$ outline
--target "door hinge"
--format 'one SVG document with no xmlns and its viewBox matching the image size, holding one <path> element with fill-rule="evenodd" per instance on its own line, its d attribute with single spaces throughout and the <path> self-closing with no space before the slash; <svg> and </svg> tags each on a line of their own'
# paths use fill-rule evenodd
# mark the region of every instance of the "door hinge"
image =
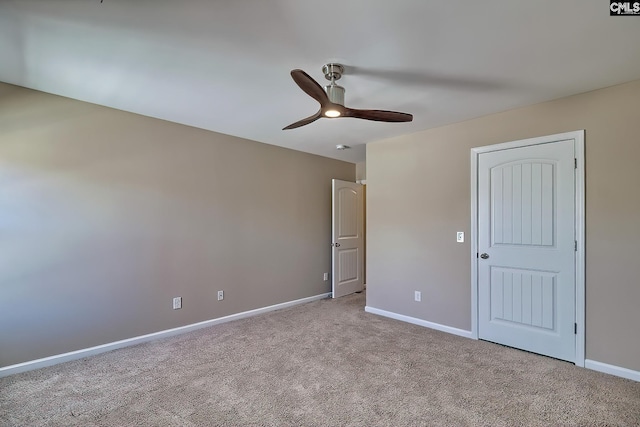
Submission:
<svg viewBox="0 0 640 427">
<path fill-rule="evenodd" d="M 574 243 L 574 251 L 577 252 L 578 247 L 577 240 L 575 240 Z"/>
<path fill-rule="evenodd" d="M 574 334 L 577 334 L 577 323 L 574 323 Z"/>
<path fill-rule="evenodd" d="M 477 258 L 479 258 L 479 252 L 475 255 L 477 255 Z"/>
<path fill-rule="evenodd" d="M 577 158 L 574 158 L 574 168 L 577 169 Z"/>
</svg>

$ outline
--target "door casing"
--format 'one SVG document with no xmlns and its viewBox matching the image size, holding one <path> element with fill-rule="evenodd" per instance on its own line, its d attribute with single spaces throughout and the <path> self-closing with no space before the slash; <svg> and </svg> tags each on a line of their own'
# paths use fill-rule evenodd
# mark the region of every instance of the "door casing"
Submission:
<svg viewBox="0 0 640 427">
<path fill-rule="evenodd" d="M 576 352 L 575 365 L 584 367 L 585 361 L 585 175 L 584 150 L 585 130 L 576 131 L 533 138 L 474 148 L 471 151 L 471 233 L 470 237 L 471 251 L 471 337 L 478 340 L 478 182 L 478 163 L 480 154 L 489 152 L 550 143 L 563 140 L 574 139 L 576 162 L 575 191 L 575 232 L 577 247 L 575 262 L 576 292 L 575 298 L 576 304 L 575 308 L 577 329 L 576 338 Z"/>
</svg>

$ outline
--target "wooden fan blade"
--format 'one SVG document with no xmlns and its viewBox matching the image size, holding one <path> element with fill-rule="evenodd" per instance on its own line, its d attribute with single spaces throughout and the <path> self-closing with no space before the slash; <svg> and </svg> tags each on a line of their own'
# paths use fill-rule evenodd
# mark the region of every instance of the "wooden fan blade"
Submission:
<svg viewBox="0 0 640 427">
<path fill-rule="evenodd" d="M 322 117 L 322 114 L 320 109 L 317 113 L 311 116 L 304 119 L 298 121 L 282 129 L 285 130 L 292 129 L 300 127 L 311 123 Z"/>
<path fill-rule="evenodd" d="M 324 89 L 311 77 L 306 73 L 300 69 L 296 69 L 291 71 L 291 75 L 293 79 L 296 83 L 303 91 L 316 100 L 320 103 L 321 107 L 325 107 L 331 103 Z"/>
<path fill-rule="evenodd" d="M 346 108 L 342 117 L 350 117 L 375 121 L 390 122 L 411 122 L 413 119 L 413 115 L 406 113 L 382 110 L 367 110 Z"/>
</svg>

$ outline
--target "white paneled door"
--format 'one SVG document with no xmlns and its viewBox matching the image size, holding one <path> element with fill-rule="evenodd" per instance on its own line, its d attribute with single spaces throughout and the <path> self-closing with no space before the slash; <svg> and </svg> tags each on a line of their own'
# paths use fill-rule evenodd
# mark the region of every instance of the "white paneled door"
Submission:
<svg viewBox="0 0 640 427">
<path fill-rule="evenodd" d="M 479 338 L 573 362 L 576 356 L 575 314 L 576 300 L 575 154 L 574 139 L 479 154 L 478 164 L 478 334 Z"/>
<path fill-rule="evenodd" d="M 364 258 L 363 253 L 364 249 L 363 198 L 362 185 L 350 182 L 332 179 L 332 197 L 333 203 L 332 226 L 332 296 L 335 298 L 364 290 L 363 268 Z"/>
</svg>

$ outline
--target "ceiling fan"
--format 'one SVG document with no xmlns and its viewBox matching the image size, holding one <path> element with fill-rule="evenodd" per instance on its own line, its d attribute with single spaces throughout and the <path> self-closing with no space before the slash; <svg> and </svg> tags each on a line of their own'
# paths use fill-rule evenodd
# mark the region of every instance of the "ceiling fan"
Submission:
<svg viewBox="0 0 640 427">
<path fill-rule="evenodd" d="M 410 114 L 406 113 L 382 110 L 368 110 L 348 108 L 344 106 L 344 97 L 345 89 L 341 86 L 337 85 L 335 81 L 340 79 L 344 71 L 344 67 L 340 64 L 334 63 L 330 63 L 323 66 L 322 70 L 325 76 L 331 83 L 323 89 L 315 80 L 302 70 L 296 69 L 291 71 L 291 76 L 298 86 L 306 93 L 320 103 L 320 108 L 316 114 L 296 122 L 284 128 L 284 130 L 297 128 L 311 123 L 323 117 L 329 118 L 346 117 L 356 118 L 375 121 L 390 122 L 411 122 L 414 117 Z"/>
</svg>

